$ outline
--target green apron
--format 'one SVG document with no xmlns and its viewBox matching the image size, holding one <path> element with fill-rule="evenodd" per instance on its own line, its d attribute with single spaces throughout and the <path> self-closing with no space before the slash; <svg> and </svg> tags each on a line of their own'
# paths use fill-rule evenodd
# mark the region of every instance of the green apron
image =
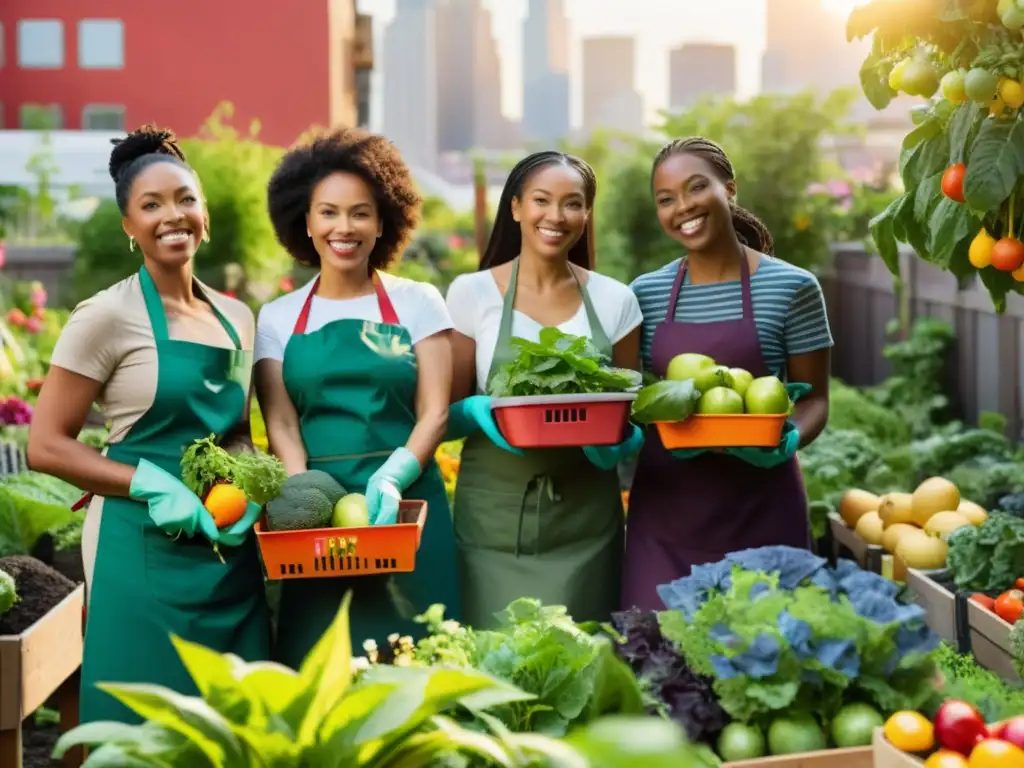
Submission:
<svg viewBox="0 0 1024 768">
<path fill-rule="evenodd" d="M 255 536 L 249 536 L 241 547 L 221 547 L 223 564 L 205 536 L 171 538 L 151 520 L 146 503 L 109 496 L 103 502 L 94 571 L 88 596 L 84 657 L 82 668 L 81 722 L 108 720 L 138 723 L 140 718 L 93 684 L 100 682 L 156 684 L 190 695 L 198 693 L 169 639 L 171 633 L 223 653 L 234 653 L 247 660 L 264 660 L 270 656 L 269 614 Z M 251 375 L 252 353 L 244 350 L 234 328 L 196 284 L 195 289 L 211 306 L 235 345 L 233 349 L 170 339 L 163 305 L 151 276 L 143 266 L 139 278 L 156 346 L 158 374 L 154 403 L 120 442 L 110 445 L 105 453 L 111 460 L 135 466 L 143 457 L 178 477 L 183 451 L 196 439 L 225 433 L 243 420 Z"/>
<path fill-rule="evenodd" d="M 624 518 L 617 474 L 595 468 L 579 448 L 535 449 L 518 456 L 497 447 L 483 433 L 474 433 L 464 444 L 455 496 L 454 515 L 464 620 L 470 626 L 484 628 L 495 625 L 494 614 L 519 597 L 535 597 L 545 604 L 566 606 L 576 620 L 606 620 L 618 607 L 624 539 Z M 511 342 L 519 260 L 515 261 L 504 299 L 500 328 L 488 379 L 498 367 L 516 358 Z M 585 286 L 579 285 L 594 345 L 611 359 L 612 347 L 595 312 Z"/>
<path fill-rule="evenodd" d="M 383 322 L 354 319 L 333 320 L 315 332 L 306 333 L 309 313 L 320 279 L 315 280 L 286 347 L 283 362 L 283 381 L 298 414 L 309 468 L 328 472 L 350 492 L 364 493 L 370 478 L 396 448 L 405 445 L 416 423 L 417 362 L 409 334 L 400 321 L 377 275 L 373 281 Z M 460 618 L 451 517 L 443 481 L 437 465 L 432 460 L 402 496 L 428 502 L 428 513 L 417 557 L 416 572 L 352 577 L 295 579 L 282 581 L 275 659 L 296 669 L 331 623 L 346 591 L 354 590 L 349 616 L 354 653 L 358 654 L 364 641 L 371 638 L 383 649 L 391 632 L 421 637 L 424 628 L 411 619 L 434 603 L 443 603 L 452 618 Z"/>
</svg>

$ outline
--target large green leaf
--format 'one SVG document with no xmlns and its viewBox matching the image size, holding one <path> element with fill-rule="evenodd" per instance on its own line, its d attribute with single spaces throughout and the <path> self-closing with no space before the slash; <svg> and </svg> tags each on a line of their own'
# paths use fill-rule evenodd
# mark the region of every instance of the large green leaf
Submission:
<svg viewBox="0 0 1024 768">
<path fill-rule="evenodd" d="M 869 226 L 872 238 L 882 260 L 893 274 L 899 274 L 899 256 L 898 243 L 894 231 L 894 220 L 907 198 L 907 193 L 892 202 L 880 213 L 871 219 Z"/>
<path fill-rule="evenodd" d="M 328 756 L 352 761 L 369 739 L 379 737 L 375 725 L 371 725 L 370 737 L 363 735 L 366 724 L 373 717 L 391 718 L 394 722 L 392 730 L 403 728 L 406 722 L 387 711 L 387 699 L 399 688 L 398 684 L 375 683 L 370 685 L 362 684 L 350 690 L 343 700 L 326 717 L 318 737 L 319 743 L 306 751 L 306 757 L 314 764 L 320 764 Z"/>
<path fill-rule="evenodd" d="M 89 768 L 96 766 L 116 766 L 120 768 L 135 768 L 139 766 L 158 766 L 195 764 L 203 758 L 189 740 L 179 733 L 152 722 L 146 722 L 140 725 L 129 725 L 117 722 L 94 722 L 81 725 L 60 737 L 55 746 L 53 756 L 59 760 L 70 749 L 77 746 L 87 746 L 93 749 L 86 764 Z"/>
<path fill-rule="evenodd" d="M 881 110 L 887 107 L 896 96 L 896 92 L 889 86 L 888 79 L 894 64 L 880 55 L 876 41 L 871 52 L 865 59 L 861 66 L 859 73 L 860 82 L 864 95 L 875 108 Z"/>
<path fill-rule="evenodd" d="M 324 718 L 344 696 L 352 677 L 351 661 L 352 657 L 349 624 L 349 608 L 353 592 L 347 591 L 333 622 L 304 660 L 299 673 L 301 691 L 289 707 L 284 718 L 295 727 L 298 742 L 303 745 L 313 744 Z"/>
<path fill-rule="evenodd" d="M 981 106 L 975 102 L 969 101 L 958 106 L 951 117 L 947 127 L 950 148 L 949 157 L 950 164 L 961 162 L 967 162 L 969 158 L 971 142 L 984 114 Z"/>
<path fill-rule="evenodd" d="M 1011 273 L 998 270 L 990 266 L 979 271 L 980 278 L 987 289 L 992 300 L 996 313 L 1001 314 L 1005 311 L 1007 294 L 1015 290 L 1019 284 L 1013 277 Z"/>
<path fill-rule="evenodd" d="M 640 764 L 647 768 L 676 768 L 681 765 L 696 768 L 710 768 L 720 763 L 707 747 L 688 744 L 679 728 L 671 722 L 648 717 L 617 716 L 604 718 L 575 732 L 566 739 L 567 745 L 575 750 L 584 760 L 582 764 L 592 768 L 631 768 Z"/>
<path fill-rule="evenodd" d="M 237 723 L 247 723 L 254 714 L 253 709 L 262 710 L 260 703 L 253 700 L 239 684 L 233 673 L 232 655 L 219 653 L 202 645 L 189 641 L 172 634 L 171 640 L 182 662 L 203 698 L 214 709 L 228 720 Z"/>
<path fill-rule="evenodd" d="M 233 675 L 250 695 L 260 698 L 273 713 L 284 713 L 302 691 L 302 682 L 299 674 L 289 668 L 275 662 L 257 662 L 247 663 L 237 660 L 233 670 Z"/>
<path fill-rule="evenodd" d="M 949 145 L 949 136 L 941 130 L 941 124 L 936 121 L 928 121 L 907 136 L 907 140 L 916 132 L 926 128 L 932 133 L 918 143 L 902 151 L 900 162 L 900 171 L 905 187 L 909 189 L 915 187 L 928 177 L 944 171 L 948 165 Z"/>
<path fill-rule="evenodd" d="M 994 211 L 1007 199 L 1024 173 L 1024 121 L 986 119 L 981 125 L 970 151 L 970 160 L 964 182 L 964 196 L 968 205 L 975 210 L 984 213 Z"/>
<path fill-rule="evenodd" d="M 931 215 L 930 225 L 931 237 L 930 243 L 931 263 L 948 270 L 952 254 L 965 239 L 970 240 L 977 234 L 980 222 L 964 205 L 942 196 Z"/>
<path fill-rule="evenodd" d="M 114 684 L 98 683 L 97 687 L 113 696 L 143 718 L 182 735 L 196 746 L 210 762 L 212 768 L 249 768 L 244 749 L 233 733 L 229 723 L 215 710 L 201 698 L 185 696 L 169 689 L 159 686 L 140 684 Z"/>
</svg>

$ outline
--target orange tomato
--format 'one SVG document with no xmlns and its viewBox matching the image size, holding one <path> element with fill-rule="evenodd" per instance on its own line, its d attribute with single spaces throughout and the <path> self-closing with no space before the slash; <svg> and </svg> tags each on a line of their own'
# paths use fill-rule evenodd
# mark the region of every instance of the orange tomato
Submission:
<svg viewBox="0 0 1024 768">
<path fill-rule="evenodd" d="M 1012 589 L 1003 593 L 995 600 L 994 609 L 995 613 L 1006 622 L 1013 624 L 1017 622 L 1024 614 L 1024 592 L 1018 589 Z"/>
<path fill-rule="evenodd" d="M 903 710 L 895 713 L 887 720 L 884 726 L 884 734 L 887 740 L 898 749 L 905 752 L 921 752 L 929 750 L 935 746 L 933 723 L 916 711 Z"/>
<path fill-rule="evenodd" d="M 211 515 L 219 529 L 233 524 L 243 517 L 246 511 L 248 503 L 248 499 L 243 491 L 235 486 L 227 483 L 219 483 L 212 488 L 206 497 L 204 505 Z"/>
<path fill-rule="evenodd" d="M 971 753 L 968 763 L 969 768 L 1024 768 L 1024 750 L 1009 742 L 993 739 L 986 739 L 975 746 Z"/>
<path fill-rule="evenodd" d="M 947 750 L 940 750 L 930 756 L 924 763 L 924 768 L 968 768 L 969 764 L 967 759 L 959 753 Z"/>
</svg>

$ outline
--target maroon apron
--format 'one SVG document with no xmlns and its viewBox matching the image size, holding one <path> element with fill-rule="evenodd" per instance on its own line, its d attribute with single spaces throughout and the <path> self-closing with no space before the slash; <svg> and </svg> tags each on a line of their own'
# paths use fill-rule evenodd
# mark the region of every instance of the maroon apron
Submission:
<svg viewBox="0 0 1024 768">
<path fill-rule="evenodd" d="M 806 493 L 796 457 L 774 468 L 762 469 L 723 453 L 707 452 L 690 459 L 674 459 L 651 429 L 640 455 L 631 491 L 627 523 L 622 599 L 623 608 L 638 607 L 643 610 L 665 610 L 655 588 L 690 574 L 691 566 L 719 561 L 729 552 L 770 545 L 786 545 L 808 549 L 812 548 Z M 671 358 L 684 353 L 706 354 L 719 364 L 747 369 L 754 377 L 773 375 L 764 362 L 754 316 L 748 260 L 741 261 L 742 315 L 741 319 L 701 323 L 675 322 L 676 306 L 688 266 L 684 257 L 674 282 L 665 321 L 656 327 L 651 354 L 653 372 L 663 378 Z"/>
</svg>

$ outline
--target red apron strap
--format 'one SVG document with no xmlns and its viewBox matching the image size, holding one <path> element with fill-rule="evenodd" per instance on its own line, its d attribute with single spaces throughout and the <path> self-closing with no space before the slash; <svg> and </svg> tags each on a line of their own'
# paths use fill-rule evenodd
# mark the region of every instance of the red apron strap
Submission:
<svg viewBox="0 0 1024 768">
<path fill-rule="evenodd" d="M 318 274 L 307 296 L 293 329 L 293 334 L 304 334 L 306 330 L 311 309 L 313 296 L 315 295 L 320 283 L 320 277 Z"/>
<path fill-rule="evenodd" d="M 77 501 L 71 506 L 71 511 L 77 511 L 83 508 L 89 504 L 94 494 L 90 493 L 86 493 Z"/>
<path fill-rule="evenodd" d="M 373 273 L 373 282 L 383 323 L 391 325 L 396 325 L 400 324 L 397 314 L 377 272 Z"/>
</svg>

